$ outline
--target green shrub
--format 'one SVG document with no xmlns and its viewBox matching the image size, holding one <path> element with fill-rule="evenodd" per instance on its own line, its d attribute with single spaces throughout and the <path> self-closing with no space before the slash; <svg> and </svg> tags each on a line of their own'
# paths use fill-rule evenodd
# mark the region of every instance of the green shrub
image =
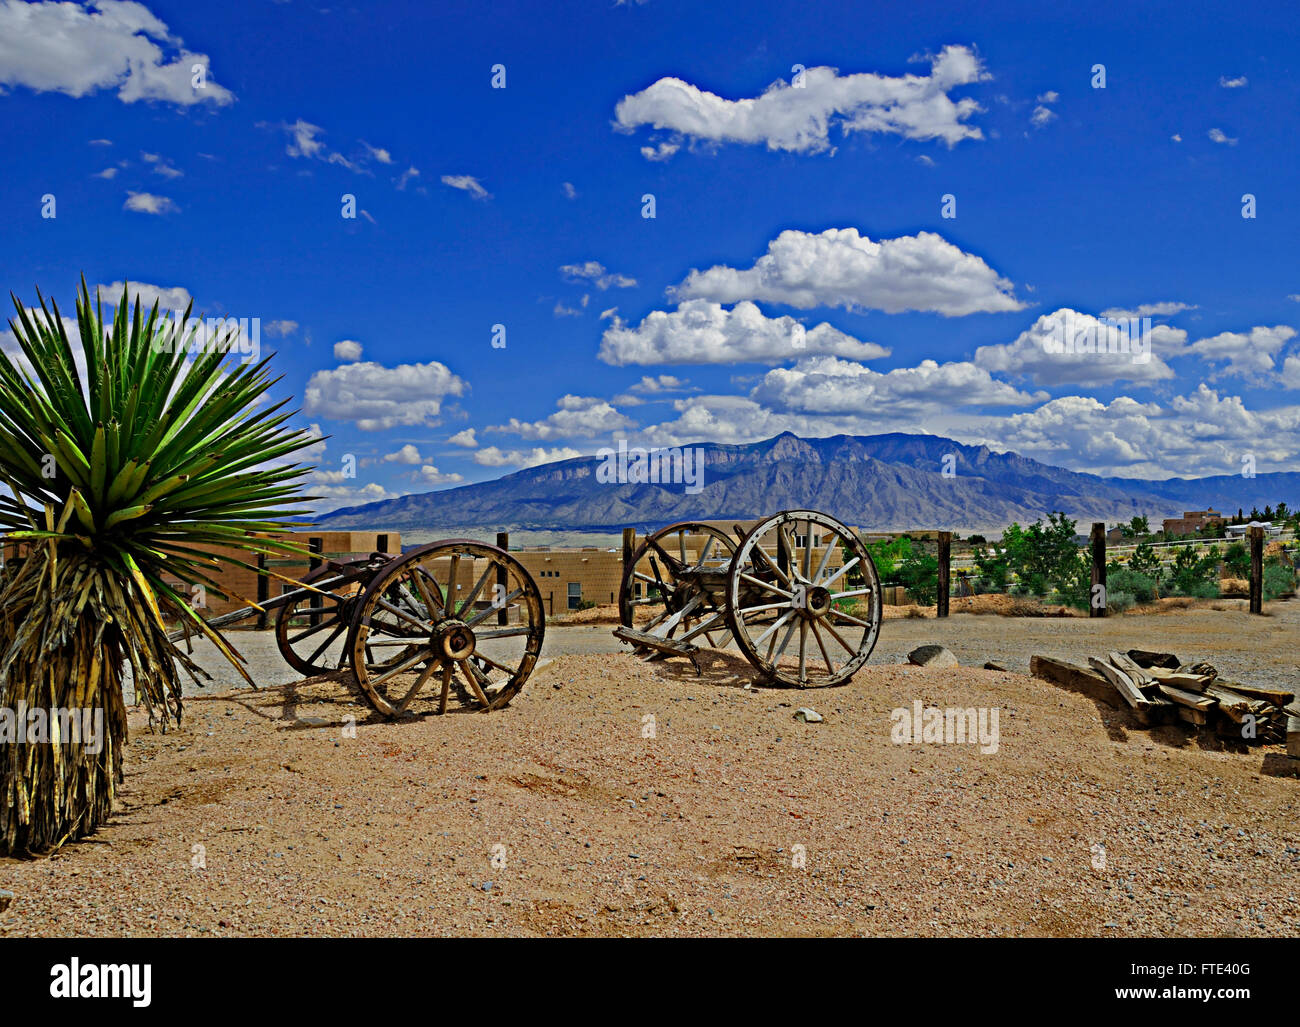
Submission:
<svg viewBox="0 0 1300 1027">
<path fill-rule="evenodd" d="M 1270 562 L 1266 562 L 1263 573 L 1262 591 L 1264 600 L 1272 600 L 1295 591 L 1295 571 L 1274 558 Z"/>
<path fill-rule="evenodd" d="M 1249 578 L 1250 572 L 1250 556 L 1247 548 L 1241 541 L 1235 541 L 1227 546 L 1223 561 L 1225 569 L 1230 576 L 1241 579 Z"/>
<path fill-rule="evenodd" d="M 1219 596 L 1217 552 L 1199 558 L 1190 544 L 1174 548 L 1175 557 L 1164 583 L 1164 589 L 1168 594 L 1201 598 L 1215 598 Z"/>
<path fill-rule="evenodd" d="M 1127 594 L 1136 602 L 1148 603 L 1155 600 L 1159 594 L 1154 578 L 1125 566 L 1113 571 L 1108 570 L 1107 579 L 1108 606 L 1113 605 L 1113 600 L 1116 594 Z"/>
<path fill-rule="evenodd" d="M 897 567 L 897 577 L 917 605 L 927 606 L 935 604 L 937 600 L 938 582 L 938 561 L 936 557 L 920 552 L 911 552 Z"/>
<path fill-rule="evenodd" d="M 1107 608 L 1109 612 L 1122 613 L 1132 608 L 1136 603 L 1135 595 L 1129 592 L 1111 590 L 1108 586 L 1107 597 Z"/>
</svg>

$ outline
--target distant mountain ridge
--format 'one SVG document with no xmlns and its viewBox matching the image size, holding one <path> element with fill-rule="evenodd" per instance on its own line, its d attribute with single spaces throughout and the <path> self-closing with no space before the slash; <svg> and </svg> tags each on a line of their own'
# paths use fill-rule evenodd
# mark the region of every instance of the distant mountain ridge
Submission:
<svg viewBox="0 0 1300 1027">
<path fill-rule="evenodd" d="M 1158 518 L 1212 506 L 1225 512 L 1278 502 L 1300 505 L 1300 472 L 1263 473 L 1252 479 L 1230 476 L 1153 482 L 1085 474 L 937 436 L 898 433 L 805 439 L 789 432 L 749 445 L 698 444 L 704 460 L 704 488 L 692 495 L 681 484 L 605 483 L 597 480 L 598 457 L 580 457 L 521 470 L 492 481 L 335 510 L 316 519 L 322 529 L 435 530 L 446 527 L 609 530 L 630 526 L 643 530 L 686 519 L 750 519 L 788 508 L 814 508 L 866 529 L 949 528 L 963 531 L 1001 528 L 1012 521 L 1029 522 L 1059 509 L 1081 522 L 1126 520 L 1138 514 Z"/>
</svg>

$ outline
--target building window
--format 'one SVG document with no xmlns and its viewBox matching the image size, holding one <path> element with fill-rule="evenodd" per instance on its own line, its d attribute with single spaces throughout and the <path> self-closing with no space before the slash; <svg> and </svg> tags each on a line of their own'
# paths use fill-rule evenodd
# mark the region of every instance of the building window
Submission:
<svg viewBox="0 0 1300 1027">
<path fill-rule="evenodd" d="M 567 586 L 568 598 L 568 609 L 573 610 L 578 609 L 582 599 L 581 586 L 581 582 L 569 582 Z"/>
</svg>

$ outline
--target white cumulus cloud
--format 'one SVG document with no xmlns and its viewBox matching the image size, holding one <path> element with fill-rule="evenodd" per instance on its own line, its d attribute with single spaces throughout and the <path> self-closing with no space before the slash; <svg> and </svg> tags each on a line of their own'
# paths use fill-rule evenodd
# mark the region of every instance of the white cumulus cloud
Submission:
<svg viewBox="0 0 1300 1027">
<path fill-rule="evenodd" d="M 541 421 L 526 422 L 512 417 L 507 424 L 489 427 L 485 430 L 512 434 L 530 440 L 542 441 L 573 438 L 590 438 L 635 426 L 634 422 L 621 413 L 606 400 L 595 397 L 565 395 L 557 401 L 557 411 Z"/>
<path fill-rule="evenodd" d="M 374 362 L 357 362 L 315 372 L 307 382 L 303 411 L 331 419 L 354 421 L 362 431 L 384 430 L 400 425 L 437 426 L 444 400 L 451 396 L 461 397 L 468 389 L 468 384 L 439 361 L 386 367 Z"/>
<path fill-rule="evenodd" d="M 362 345 L 354 340 L 341 340 L 333 345 L 333 355 L 336 360 L 349 363 L 359 361 L 362 355 L 363 349 Z"/>
<path fill-rule="evenodd" d="M 673 76 L 660 79 L 642 91 L 624 97 L 615 107 L 616 128 L 629 132 L 644 126 L 674 134 L 656 147 L 643 147 L 642 152 L 649 160 L 664 160 L 678 149 L 678 138 L 720 143 L 765 144 L 769 149 L 805 153 L 823 152 L 831 148 L 830 130 L 834 125 L 845 135 L 854 132 L 893 134 L 916 140 L 940 140 L 951 146 L 964 139 L 983 139 L 980 129 L 967 121 L 982 108 L 971 98 L 955 100 L 948 93 L 987 77 L 975 51 L 963 46 L 949 46 L 930 59 L 930 74 L 893 76 L 867 72 L 842 75 L 832 67 L 810 67 L 790 82 L 778 81 L 757 97 L 729 100 Z"/>
<path fill-rule="evenodd" d="M 612 365 L 690 364 L 688 365 L 783 362 L 814 354 L 831 354 L 865 361 L 889 355 L 888 350 L 874 343 L 861 342 L 824 322 L 809 329 L 792 317 L 767 318 L 754 303 L 743 300 L 730 309 L 704 299 L 683 301 L 674 311 L 652 311 L 634 328 L 615 318 L 603 335 L 598 358 Z"/>
<path fill-rule="evenodd" d="M 1019 311 L 1025 305 L 1014 297 L 1012 283 L 999 275 L 980 257 L 964 252 L 935 233 L 922 231 L 916 235 L 873 241 L 852 227 L 813 234 L 798 230 L 783 230 L 751 268 L 745 270 L 719 265 L 704 271 L 694 270 L 672 293 L 679 299 L 706 299 L 722 303 L 735 303 L 745 299 L 781 303 L 803 309 L 819 306 L 874 309 L 895 313 L 912 310 L 959 316 L 975 312 Z"/>
<path fill-rule="evenodd" d="M 156 101 L 185 106 L 209 103 L 219 106 L 233 102 L 233 93 L 212 79 L 208 55 L 188 50 L 144 4 L 130 0 L 98 0 L 94 3 L 0 1 L 0 85 L 25 87 L 37 92 L 59 92 L 77 98 L 114 87 L 121 102 Z M 203 66 L 202 88 L 195 88 L 194 64 Z"/>
</svg>

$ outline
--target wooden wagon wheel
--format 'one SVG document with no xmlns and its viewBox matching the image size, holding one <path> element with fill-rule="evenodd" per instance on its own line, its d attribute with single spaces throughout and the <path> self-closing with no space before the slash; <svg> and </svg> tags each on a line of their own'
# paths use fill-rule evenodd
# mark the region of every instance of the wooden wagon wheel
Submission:
<svg viewBox="0 0 1300 1027">
<path fill-rule="evenodd" d="M 727 610 L 730 626 L 740 649 L 755 667 L 776 682 L 799 687 L 843 685 L 867 661 L 878 637 L 881 620 L 881 591 L 875 565 L 857 534 L 831 516 L 807 509 L 779 513 L 761 522 L 745 537 L 732 563 L 727 585 Z M 797 634 L 797 648 L 787 651 Z"/>
<path fill-rule="evenodd" d="M 283 658 L 303 675 L 312 676 L 338 669 L 347 659 L 346 638 L 359 596 L 382 563 L 377 554 L 368 559 L 328 563 L 307 574 L 300 582 L 314 586 L 325 594 L 305 592 L 280 608 L 275 622 L 276 641 Z"/>
<path fill-rule="evenodd" d="M 637 548 L 623 573 L 619 594 L 619 610 L 621 625 L 685 642 L 702 634 L 711 646 L 726 643 L 727 622 L 722 602 L 725 573 L 735 552 L 735 542 L 725 531 L 696 521 L 672 524 L 647 537 Z M 633 623 L 648 614 L 648 621 Z M 643 562 L 649 566 L 650 574 L 642 568 Z"/>
<path fill-rule="evenodd" d="M 421 546 L 392 561 L 371 581 L 356 608 L 347 643 L 357 682 L 377 711 L 388 716 L 402 716 L 427 684 L 438 694 L 438 713 L 445 713 L 450 688 L 485 711 L 506 706 L 521 689 L 536 663 L 543 642 L 545 622 L 540 592 L 528 571 L 506 551 L 484 543 L 454 538 Z"/>
</svg>

